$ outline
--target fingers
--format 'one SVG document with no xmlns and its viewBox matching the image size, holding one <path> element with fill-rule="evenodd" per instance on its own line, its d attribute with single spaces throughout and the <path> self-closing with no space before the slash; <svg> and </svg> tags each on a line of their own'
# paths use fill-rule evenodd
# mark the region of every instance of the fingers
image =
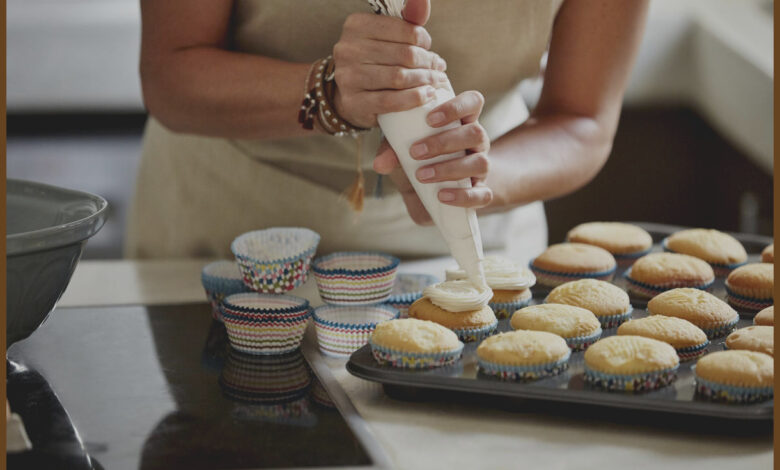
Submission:
<svg viewBox="0 0 780 470">
<path fill-rule="evenodd" d="M 382 41 L 413 45 L 429 50 L 432 42 L 430 34 L 424 28 L 396 18 L 366 13 L 356 13 L 347 17 L 342 29 L 343 37 L 362 37 Z"/>
<path fill-rule="evenodd" d="M 402 192 L 402 197 L 407 209 L 407 211 L 414 222 L 419 225 L 432 225 L 433 223 L 429 213 L 427 211 L 416 193 L 412 192 Z"/>
<path fill-rule="evenodd" d="M 341 41 L 334 45 L 333 55 L 337 64 L 343 66 L 353 64 L 373 64 L 402 66 L 408 68 L 428 68 L 442 71 L 446 70 L 446 62 L 439 55 L 418 46 L 378 41 L 362 38 L 348 41 Z"/>
<path fill-rule="evenodd" d="M 439 191 L 438 196 L 439 200 L 446 204 L 460 207 L 471 208 L 480 208 L 488 205 L 493 200 L 493 194 L 490 188 L 481 183 L 477 183 L 472 188 L 464 189 L 443 189 Z"/>
<path fill-rule="evenodd" d="M 486 179 L 489 171 L 489 160 L 486 154 L 482 153 L 474 153 L 463 157 L 432 165 L 422 167 L 418 169 L 415 175 L 420 182 L 426 183 L 446 181 L 455 181 L 466 178 L 471 178 L 479 181 Z"/>
<path fill-rule="evenodd" d="M 378 174 L 387 175 L 391 174 L 395 169 L 400 168 L 400 163 L 394 151 L 387 141 L 388 140 L 383 140 L 378 149 L 373 164 L 374 171 L 378 173 Z"/>
<path fill-rule="evenodd" d="M 410 153 L 412 157 L 419 160 L 432 158 L 440 155 L 444 155 L 464 150 L 469 150 L 473 152 L 487 152 L 490 147 L 490 141 L 486 131 L 478 122 L 473 122 L 454 129 L 448 130 L 421 140 L 414 144 L 410 149 Z"/>
<path fill-rule="evenodd" d="M 438 88 L 447 87 L 448 79 L 445 73 L 437 70 L 421 68 L 411 69 L 398 66 L 393 66 L 366 64 L 359 69 L 355 67 L 348 67 L 340 68 L 335 71 L 336 80 L 340 87 L 364 90 L 372 90 L 405 89 L 428 85 Z"/>
<path fill-rule="evenodd" d="M 479 116 L 484 105 L 484 97 L 479 91 L 466 91 L 452 99 L 433 109 L 428 115 L 426 119 L 428 124 L 433 127 L 440 127 L 450 123 L 459 121 L 465 124 L 475 122 Z"/>
</svg>

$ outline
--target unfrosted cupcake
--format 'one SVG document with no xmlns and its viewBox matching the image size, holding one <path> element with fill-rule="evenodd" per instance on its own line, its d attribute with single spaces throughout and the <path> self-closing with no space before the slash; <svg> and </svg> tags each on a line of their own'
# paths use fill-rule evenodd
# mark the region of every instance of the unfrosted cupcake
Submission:
<svg viewBox="0 0 780 470">
<path fill-rule="evenodd" d="M 765 263 L 773 263 L 774 257 L 774 245 L 773 243 L 765 247 L 761 254 L 761 261 Z"/>
<path fill-rule="evenodd" d="M 582 279 L 563 284 L 557 287 L 550 292 L 545 301 L 547 303 L 556 303 L 577 306 L 590 311 L 597 317 L 603 329 L 614 328 L 631 317 L 633 309 L 628 295 L 620 288 L 606 281 L 590 279 Z"/>
<path fill-rule="evenodd" d="M 532 299 L 531 287 L 535 284 L 536 280 L 534 275 L 529 269 L 519 266 L 507 258 L 496 256 L 486 256 L 483 262 L 486 281 L 493 292 L 489 305 L 498 319 L 508 318 L 514 311 L 527 305 Z M 464 270 L 458 269 L 446 271 L 446 280 L 459 280 L 468 278 Z"/>
<path fill-rule="evenodd" d="M 570 230 L 567 235 L 567 241 L 575 243 L 582 243 L 597 246 L 610 252 L 620 264 L 626 264 L 646 254 L 651 250 L 653 242 L 651 235 L 645 230 L 635 225 L 618 222 L 590 222 L 578 225 Z"/>
<path fill-rule="evenodd" d="M 586 349 L 589 345 L 598 340 L 602 333 L 601 324 L 593 313 L 583 308 L 561 304 L 548 303 L 525 307 L 515 312 L 509 322 L 514 330 L 522 330 L 545 331 L 561 336 L 572 350 L 579 351 Z"/>
<path fill-rule="evenodd" d="M 710 353 L 699 360 L 694 368 L 696 391 L 699 396 L 716 401 L 723 401 L 733 403 L 748 403 L 764 401 L 773 397 L 774 362 L 772 357 L 759 352 L 739 350 L 729 350 Z"/>
<path fill-rule="evenodd" d="M 658 295 L 648 302 L 647 311 L 649 315 L 661 315 L 679 318 L 689 321 L 704 331 L 708 338 L 712 339 L 724 336 L 733 330 L 739 319 L 739 314 L 725 302 L 705 291 L 692 288 L 677 288 Z"/>
<path fill-rule="evenodd" d="M 480 290 L 474 287 L 469 281 L 460 280 L 439 283 L 429 286 L 424 290 L 423 297 L 413 303 L 409 309 L 409 317 L 431 321 L 449 328 L 455 332 L 460 340 L 465 342 L 478 341 L 494 332 L 497 326 L 498 322 L 488 302 L 492 295 L 490 289 Z"/>
<path fill-rule="evenodd" d="M 680 287 L 691 287 L 699 289 L 707 289 L 713 284 L 715 277 L 712 267 L 704 261 L 688 255 L 672 253 L 653 253 L 644 256 L 637 260 L 625 274 L 629 291 L 639 297 L 650 298 L 667 290 Z"/>
<path fill-rule="evenodd" d="M 774 334 L 774 326 L 755 326 L 755 325 L 739 329 L 731 333 L 726 339 L 725 346 L 727 349 L 756 351 L 773 356 Z"/>
<path fill-rule="evenodd" d="M 464 346 L 453 332 L 442 326 L 432 322 L 409 318 L 392 320 L 378 324 L 371 336 L 369 342 L 375 360 L 381 364 L 388 364 L 393 367 L 419 369 L 432 368 L 451 364 L 459 359 Z"/>
<path fill-rule="evenodd" d="M 668 344 L 657 340 L 640 336 L 613 336 L 601 339 L 587 349 L 584 356 L 585 364 L 584 381 L 596 387 L 612 391 L 638 392 L 652 390 L 666 386 L 675 381 L 679 363 L 679 358 L 674 348 Z"/>
<path fill-rule="evenodd" d="M 751 263 L 738 268 L 731 272 L 726 281 L 727 301 L 736 308 L 747 311 L 759 311 L 773 304 L 773 293 L 774 265 L 769 263 Z"/>
<path fill-rule="evenodd" d="M 540 284 L 550 287 L 554 287 L 569 281 L 584 278 L 602 279 L 607 280 L 611 279 L 616 269 L 616 262 L 614 257 L 607 251 L 596 246 L 579 243 L 563 243 L 549 246 L 546 250 L 531 262 L 530 267 Z"/>
<path fill-rule="evenodd" d="M 716 275 L 725 277 L 732 270 L 747 263 L 747 254 L 741 243 L 731 235 L 717 230 L 696 228 L 679 231 L 666 238 L 662 243 L 664 249 L 672 252 L 690 255 L 708 262 L 713 268 Z"/>
<path fill-rule="evenodd" d="M 774 326 L 774 312 L 773 305 L 762 310 L 754 317 L 753 322 L 755 325 L 770 326 Z"/>
<path fill-rule="evenodd" d="M 542 331 L 531 331 L 517 330 L 496 335 L 484 340 L 477 349 L 478 371 L 483 374 L 494 376 L 508 380 L 532 380 L 558 374 L 567 368 L 571 352 L 565 341 L 560 336 Z"/>
<path fill-rule="evenodd" d="M 679 318 L 660 315 L 653 315 L 645 318 L 631 320 L 621 325 L 617 331 L 617 335 L 630 335 L 647 337 L 668 343 L 675 349 L 681 361 L 687 361 L 695 359 L 704 354 L 709 343 L 707 336 L 702 330 L 689 321 Z"/>
</svg>

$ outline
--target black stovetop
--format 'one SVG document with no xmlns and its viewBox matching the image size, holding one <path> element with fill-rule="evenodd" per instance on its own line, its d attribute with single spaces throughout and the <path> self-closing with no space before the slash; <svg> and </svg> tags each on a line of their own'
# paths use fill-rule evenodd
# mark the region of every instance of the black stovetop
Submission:
<svg viewBox="0 0 780 470">
<path fill-rule="evenodd" d="M 9 456 L 9 468 L 33 468 L 57 462 L 57 468 L 83 468 L 86 460 L 93 468 L 122 469 L 278 468 L 370 465 L 372 461 L 301 352 L 280 356 L 250 356 L 230 349 L 223 325 L 211 319 L 208 304 L 158 307 L 137 306 L 72 309 L 57 309 L 35 335 L 9 348 L 8 391 L 12 409 L 22 416 L 35 449 L 31 452 Z"/>
</svg>

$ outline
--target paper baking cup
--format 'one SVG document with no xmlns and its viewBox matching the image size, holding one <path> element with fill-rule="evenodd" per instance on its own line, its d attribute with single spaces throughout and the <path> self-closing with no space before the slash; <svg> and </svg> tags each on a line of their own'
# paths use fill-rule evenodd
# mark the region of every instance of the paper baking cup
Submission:
<svg viewBox="0 0 780 470">
<path fill-rule="evenodd" d="M 321 298 L 327 303 L 337 305 L 367 305 L 385 302 L 389 296 L 393 287 L 400 259 L 386 254 L 375 252 L 340 252 L 316 259 L 312 267 Z"/>
<path fill-rule="evenodd" d="M 658 389 L 666 386 L 670 384 L 676 379 L 679 366 L 659 371 L 637 374 L 608 374 L 590 369 L 586 364 L 585 366 L 584 379 L 586 383 L 596 387 L 611 391 L 634 392 L 640 392 Z"/>
<path fill-rule="evenodd" d="M 428 286 L 440 281 L 434 276 L 423 274 L 413 274 L 399 273 L 396 277 L 393 287 L 390 294 L 385 303 L 397 309 L 400 313 L 400 318 L 407 318 L 409 307 L 417 300 L 422 297 L 423 291 Z"/>
<path fill-rule="evenodd" d="M 490 376 L 497 377 L 504 380 L 536 380 L 542 378 L 559 374 L 568 368 L 568 362 L 571 354 L 570 350 L 563 359 L 549 363 L 536 365 L 512 365 L 500 364 L 485 360 L 481 358 L 477 357 L 477 365 L 479 373 Z"/>
<path fill-rule="evenodd" d="M 676 349 L 680 362 L 685 362 L 697 359 L 701 356 L 707 352 L 707 348 L 710 344 L 709 339 L 703 343 L 694 346 Z"/>
<path fill-rule="evenodd" d="M 257 403 L 279 403 L 298 399 L 306 394 L 311 383 L 311 377 L 302 355 L 298 352 L 277 356 L 253 356 L 231 349 L 228 358 L 219 378 L 219 382 L 224 393 L 231 398 L 239 401 Z"/>
<path fill-rule="evenodd" d="M 629 309 L 624 313 L 615 315 L 601 316 L 596 316 L 599 321 L 602 329 L 608 329 L 615 328 L 619 326 L 626 321 L 631 318 L 633 311 L 633 307 L 629 307 Z"/>
<path fill-rule="evenodd" d="M 319 347 L 323 354 L 334 356 L 347 356 L 367 343 L 377 324 L 384 321 L 399 318 L 399 311 L 387 305 L 357 306 L 348 306 L 326 305 L 314 309 L 313 315 Z"/>
<path fill-rule="evenodd" d="M 772 305 L 774 302 L 773 298 L 755 298 L 742 295 L 735 293 L 726 283 L 727 301 L 728 303 L 737 309 L 753 313 L 757 313 L 759 311 Z"/>
<path fill-rule="evenodd" d="M 695 385 L 697 395 L 709 400 L 732 403 L 752 403 L 764 401 L 773 398 L 773 387 L 745 387 L 721 384 L 706 380 L 695 375 Z M 692 368 L 695 374 L 695 365 Z"/>
<path fill-rule="evenodd" d="M 498 319 L 504 319 L 508 318 L 517 310 L 524 307 L 528 306 L 532 300 L 534 296 L 530 296 L 529 298 L 520 300 L 513 302 L 502 303 L 496 302 L 489 302 L 489 307 L 491 308 Z"/>
<path fill-rule="evenodd" d="M 597 272 L 591 272 L 577 273 L 550 271 L 533 266 L 534 258 L 529 263 L 529 267 L 536 277 L 539 284 L 549 287 L 556 287 L 567 282 L 579 279 L 595 279 L 608 281 L 611 280 L 617 268 L 617 266 L 605 271 Z"/>
<path fill-rule="evenodd" d="M 451 329 L 458 337 L 462 342 L 478 342 L 495 333 L 499 322 L 497 320 L 486 326 L 477 328 Z"/>
<path fill-rule="evenodd" d="M 370 340 L 369 343 L 374 359 L 381 365 L 388 365 L 399 368 L 418 369 L 427 369 L 445 366 L 455 363 L 461 356 L 463 349 L 462 342 L 457 349 L 434 353 L 422 353 L 406 352 L 387 348 L 377 345 Z"/>
<path fill-rule="evenodd" d="M 590 335 L 579 336 L 575 337 L 564 337 L 564 339 L 572 351 L 582 351 L 597 341 L 601 336 L 603 332 L 602 328 L 598 328 L 597 331 Z"/>
<path fill-rule="evenodd" d="M 283 293 L 301 285 L 306 281 L 311 262 L 320 239 L 317 233 L 305 228 L 294 228 L 274 228 L 246 233 L 236 238 L 231 244 L 231 250 L 235 256 L 243 275 L 244 283 L 254 291 L 266 293 Z"/>
<path fill-rule="evenodd" d="M 727 277 L 731 271 L 743 265 L 747 264 L 747 260 L 737 263 L 729 264 L 715 263 L 704 260 L 706 262 L 711 266 L 713 270 L 716 277 Z M 674 253 L 678 253 L 668 247 L 667 243 L 668 237 L 662 240 L 662 247 L 665 252 Z"/>
<path fill-rule="evenodd" d="M 690 283 L 682 282 L 673 282 L 656 285 L 644 283 L 636 280 L 630 277 L 631 271 L 630 267 L 623 275 L 628 284 L 628 290 L 639 296 L 646 298 L 651 298 L 668 290 L 685 287 L 692 288 L 696 288 L 702 290 L 708 290 L 714 283 L 714 279 L 707 283 L 699 285 L 690 285 Z"/>
<path fill-rule="evenodd" d="M 222 260 L 208 264 L 202 269 L 201 276 L 202 284 L 212 308 L 212 316 L 216 319 L 221 321 L 219 314 L 219 305 L 225 297 L 234 294 L 252 291 L 243 283 L 243 276 L 238 266 L 235 261 Z"/>
<path fill-rule="evenodd" d="M 247 294 L 234 294 L 223 299 L 220 312 L 228 334 L 229 341 L 235 349 L 248 354 L 282 354 L 299 348 L 310 314 L 308 301 L 296 296 L 249 293 Z"/>
</svg>

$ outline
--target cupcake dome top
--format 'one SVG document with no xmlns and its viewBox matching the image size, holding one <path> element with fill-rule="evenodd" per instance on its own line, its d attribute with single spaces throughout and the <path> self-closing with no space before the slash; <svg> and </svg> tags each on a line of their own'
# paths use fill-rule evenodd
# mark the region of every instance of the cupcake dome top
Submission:
<svg viewBox="0 0 780 470">
<path fill-rule="evenodd" d="M 459 348 L 462 344 L 458 339 L 456 334 L 447 328 L 436 323 L 428 321 L 409 318 L 407 319 L 397 319 L 383 322 L 378 324 L 371 337 L 372 342 L 382 347 L 406 352 L 427 353 L 450 351 Z"/>
<path fill-rule="evenodd" d="M 746 387 L 773 387 L 774 362 L 771 356 L 758 352 L 742 350 L 715 351 L 698 360 L 695 371 L 696 376 L 709 381 L 722 384 Z"/>
<path fill-rule="evenodd" d="M 610 316 L 624 313 L 631 308 L 630 300 L 628 294 L 620 288 L 609 282 L 595 279 L 581 279 L 563 284 L 553 289 L 546 298 L 546 303 L 555 303 L 571 305 L 587 309 L 597 316 Z"/>
<path fill-rule="evenodd" d="M 651 315 L 665 315 L 684 319 L 696 324 L 709 323 L 718 323 L 731 321 L 738 317 L 738 313 L 724 301 L 705 291 L 693 288 L 676 288 L 657 295 L 648 302 L 647 309 Z"/>
<path fill-rule="evenodd" d="M 565 337 L 588 336 L 600 329 L 600 323 L 594 314 L 586 309 L 569 305 L 548 303 L 526 307 L 516 311 L 509 322 L 514 330 L 533 330 L 550 332 Z"/>
<path fill-rule="evenodd" d="M 773 243 L 765 247 L 761 254 L 761 258 L 762 262 L 767 263 L 773 263 L 774 253 L 774 245 Z"/>
<path fill-rule="evenodd" d="M 514 365 L 532 365 L 545 364 L 561 360 L 570 355 L 570 349 L 563 338 L 555 334 L 543 331 L 536 331 L 516 330 L 495 335 L 484 340 L 477 349 L 478 358 L 497 364 Z"/>
<path fill-rule="evenodd" d="M 633 265 L 630 272 L 630 278 L 640 282 L 655 285 L 678 282 L 696 285 L 706 284 L 714 280 L 714 271 L 708 263 L 695 257 L 683 254 L 673 253 L 652 253 L 639 258 Z"/>
<path fill-rule="evenodd" d="M 601 247 L 579 243 L 561 243 L 550 246 L 533 261 L 533 265 L 540 269 L 555 272 L 566 272 L 577 273 L 610 271 L 617 265 L 613 255 Z"/>
<path fill-rule="evenodd" d="M 631 320 L 619 326 L 617 332 L 618 335 L 631 335 L 647 337 L 668 343 L 673 347 L 678 349 L 696 346 L 708 341 L 707 335 L 702 330 L 692 323 L 686 320 L 679 318 L 660 315 L 652 315 L 654 316 Z"/>
<path fill-rule="evenodd" d="M 774 324 L 774 310 L 772 305 L 758 312 L 754 318 L 754 324 L 758 325 L 773 326 Z"/>
<path fill-rule="evenodd" d="M 726 339 L 726 345 L 729 349 L 742 350 L 748 350 L 765 353 L 773 357 L 774 330 L 774 326 L 749 326 L 732 332 Z"/>
<path fill-rule="evenodd" d="M 570 230 L 567 235 L 567 240 L 571 242 L 588 244 L 598 246 L 614 254 L 628 254 L 640 252 L 647 250 L 652 246 L 652 238 L 649 233 L 640 227 L 631 224 L 616 222 L 590 222 L 578 225 Z"/>
<path fill-rule="evenodd" d="M 738 288 L 757 289 L 772 289 L 774 276 L 774 265 L 769 263 L 752 263 L 740 267 L 731 272 L 727 278 L 727 282 L 730 287 Z"/>
<path fill-rule="evenodd" d="M 668 237 L 666 241 L 667 248 L 673 252 L 690 255 L 708 262 L 726 265 L 745 262 L 747 258 L 747 254 L 741 243 L 731 235 L 712 229 L 697 228 L 679 231 Z"/>
<path fill-rule="evenodd" d="M 604 338 L 591 345 L 586 351 L 584 357 L 586 366 L 593 370 L 608 374 L 638 374 L 674 368 L 679 365 L 679 358 L 674 348 L 668 344 L 657 340 L 640 336 L 622 335 Z"/>
</svg>

